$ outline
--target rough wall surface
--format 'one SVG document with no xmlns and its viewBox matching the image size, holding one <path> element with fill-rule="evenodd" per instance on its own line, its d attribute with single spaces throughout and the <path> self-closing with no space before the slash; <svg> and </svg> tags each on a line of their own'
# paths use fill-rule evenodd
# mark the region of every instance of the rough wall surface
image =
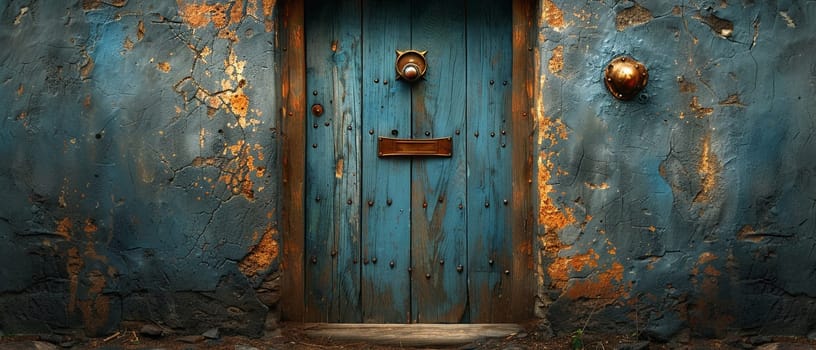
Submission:
<svg viewBox="0 0 816 350">
<path fill-rule="evenodd" d="M 587 331 L 625 330 L 663 339 L 676 335 L 723 336 L 735 330 L 776 334 L 806 334 L 816 328 L 816 167 L 811 160 L 816 157 L 815 130 L 816 61 L 812 55 L 816 40 L 816 1 L 571 1 L 543 0 L 540 21 L 538 60 L 542 74 L 535 93 L 542 97 L 537 107 L 539 213 L 540 311 L 558 331 L 570 332 L 590 321 Z M 608 95 L 601 81 L 601 72 L 611 57 L 628 53 L 648 66 L 651 80 L 644 92 L 632 102 L 619 102 Z"/>
<path fill-rule="evenodd" d="M 538 44 L 533 47 L 541 78 L 534 82 L 536 133 L 533 166 L 536 173 L 538 312 L 558 332 L 570 332 L 587 324 L 587 331 L 636 331 L 661 340 L 680 335 L 721 336 L 735 330 L 800 335 L 816 329 L 816 190 L 814 156 L 816 65 L 811 53 L 816 44 L 816 1 L 594 1 L 540 0 Z M 10 333 L 82 328 L 92 335 L 108 334 L 124 321 L 149 321 L 192 333 L 215 325 L 231 333 L 258 335 L 276 320 L 279 233 L 277 227 L 280 159 L 276 140 L 278 103 L 273 0 L 196 1 L 78 1 L 61 4 L 33 0 L 0 2 L 0 103 L 3 107 L 0 136 L 0 280 L 0 330 Z M 617 54 L 631 54 L 650 68 L 650 85 L 635 101 L 621 102 L 609 97 L 600 81 L 602 68 Z"/>
<path fill-rule="evenodd" d="M 275 73 L 273 1 L 239 0 L 210 5 L 192 1 L 50 1 L 0 1 L 0 76 L 2 115 L 0 133 L 0 199 L 0 327 L 5 333 L 40 332 L 64 328 L 83 328 L 91 335 L 108 334 L 124 321 L 154 321 L 169 327 L 193 332 L 216 324 L 231 333 L 261 334 L 269 307 L 274 309 L 278 243 L 277 218 L 276 78 Z"/>
</svg>

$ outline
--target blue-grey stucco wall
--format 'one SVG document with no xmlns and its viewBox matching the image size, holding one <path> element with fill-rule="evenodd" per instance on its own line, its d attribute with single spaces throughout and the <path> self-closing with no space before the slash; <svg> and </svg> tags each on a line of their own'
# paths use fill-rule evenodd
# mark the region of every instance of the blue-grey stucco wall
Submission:
<svg viewBox="0 0 816 350">
<path fill-rule="evenodd" d="M 7 333 L 40 332 L 65 328 L 81 328 L 97 336 L 120 328 L 120 321 L 150 321 L 191 332 L 218 325 L 230 332 L 259 335 L 276 300 L 268 291 L 276 289 L 278 158 L 276 143 L 277 89 L 273 3 L 266 1 L 232 2 L 211 6 L 181 1 L 58 1 L 0 1 L 0 76 L 2 115 L 0 133 L 0 199 L 0 328 Z"/>
<path fill-rule="evenodd" d="M 816 64 L 811 53 L 816 44 L 816 1 L 590 1 L 542 0 L 537 3 L 538 36 L 532 48 L 539 77 L 532 85 L 536 152 L 533 159 L 537 227 L 531 252 L 535 257 L 537 298 L 530 307 L 557 332 L 570 332 L 587 324 L 587 332 L 638 332 L 661 340 L 681 336 L 721 336 L 737 331 L 771 334 L 805 334 L 816 329 L 816 205 L 814 126 Z M 277 322 L 280 232 L 278 226 L 280 184 L 278 51 L 274 1 L 74 1 L 61 4 L 31 0 L 0 3 L 0 107 L 0 163 L 0 316 L 0 330 L 10 333 L 81 329 L 92 335 L 105 335 L 130 322 L 156 322 L 184 333 L 217 326 L 228 332 L 259 336 Z M 650 67 L 650 84 L 636 100 L 622 103 L 606 94 L 600 75 L 607 62 L 618 54 L 630 54 Z"/>
<path fill-rule="evenodd" d="M 590 318 L 588 330 L 627 330 L 662 339 L 680 335 L 721 336 L 738 331 L 772 334 L 806 334 L 816 329 L 816 175 L 814 134 L 816 82 L 816 1 L 551 1 L 544 0 L 539 52 L 543 75 L 536 92 L 543 96 L 539 104 L 539 186 L 542 206 L 538 244 L 541 282 L 539 309 L 559 331 L 571 331 Z M 620 102 L 608 95 L 600 78 L 607 61 L 620 54 L 630 55 L 648 65 L 650 75 L 648 88 L 632 102 Z"/>
</svg>

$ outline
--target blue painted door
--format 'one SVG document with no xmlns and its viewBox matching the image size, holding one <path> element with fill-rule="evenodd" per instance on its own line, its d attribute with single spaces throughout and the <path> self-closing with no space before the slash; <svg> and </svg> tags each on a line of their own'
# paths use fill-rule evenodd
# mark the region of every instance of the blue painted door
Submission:
<svg viewBox="0 0 816 350">
<path fill-rule="evenodd" d="M 509 272 L 513 263 L 510 244 L 511 156 L 513 145 L 507 123 L 511 110 L 512 42 L 512 10 L 509 2 L 485 0 L 464 1 L 308 0 L 306 4 L 306 54 L 308 99 L 306 172 L 305 319 L 322 322 L 441 322 L 506 322 L 509 308 Z M 378 158 L 377 140 L 380 136 L 413 139 L 453 137 L 453 156 Z M 413 84 L 395 79 L 395 50 L 427 50 L 428 69 L 424 79 Z"/>
</svg>

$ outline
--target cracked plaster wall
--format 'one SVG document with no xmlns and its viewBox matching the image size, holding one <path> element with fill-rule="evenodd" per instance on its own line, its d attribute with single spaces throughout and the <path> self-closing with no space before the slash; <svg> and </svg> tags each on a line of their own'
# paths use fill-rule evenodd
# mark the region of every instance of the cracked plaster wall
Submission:
<svg viewBox="0 0 816 350">
<path fill-rule="evenodd" d="M 193 1 L 56 1 L 0 1 L 0 77 L 2 114 L 0 132 L 0 194 L 0 329 L 6 333 L 43 332 L 67 328 L 83 328 L 91 335 L 109 334 L 127 321 L 154 322 L 189 333 L 217 325 L 229 333 L 260 335 L 268 313 L 273 324 L 276 315 L 278 233 L 277 228 L 278 158 L 276 136 L 278 102 L 272 1 L 239 0 L 208 5 Z"/>
<path fill-rule="evenodd" d="M 569 1 L 543 0 L 537 55 L 542 74 L 537 85 L 538 154 L 535 160 L 539 182 L 539 312 L 557 331 L 569 332 L 582 327 L 589 318 L 588 331 L 624 331 L 661 339 L 682 336 L 724 336 L 736 330 L 767 334 L 807 334 L 816 328 L 816 176 L 814 135 L 816 131 L 816 63 L 812 55 L 816 40 L 816 1 Z M 645 91 L 632 102 L 619 102 L 606 93 L 600 74 L 611 57 L 628 53 L 648 66 L 651 79 Z"/>
<path fill-rule="evenodd" d="M 587 331 L 640 332 L 660 340 L 685 335 L 722 336 L 733 330 L 800 335 L 816 329 L 816 259 L 814 157 L 816 66 L 809 51 L 816 46 L 816 1 L 592 1 L 540 0 L 535 55 L 540 78 L 534 82 L 537 195 L 536 270 L 538 285 L 537 313 L 558 332 L 570 332 L 590 321 Z M 229 332 L 257 335 L 277 321 L 279 155 L 277 145 L 278 80 L 276 70 L 274 0 L 199 1 L 77 1 L 59 5 L 31 0 L 1 2 L 0 41 L 7 49 L 0 53 L 1 119 L 0 140 L 0 190 L 0 328 L 7 333 L 83 328 L 92 335 L 106 334 L 127 322 L 156 322 L 187 332 L 218 325 Z M 620 102 L 607 95 L 599 75 L 608 60 L 619 54 L 630 54 L 650 66 L 650 85 L 634 102 Z"/>
</svg>

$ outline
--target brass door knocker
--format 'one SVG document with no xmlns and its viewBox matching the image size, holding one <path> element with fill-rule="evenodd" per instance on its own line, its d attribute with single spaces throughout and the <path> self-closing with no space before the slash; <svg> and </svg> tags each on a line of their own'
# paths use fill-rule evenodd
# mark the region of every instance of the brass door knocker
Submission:
<svg viewBox="0 0 816 350">
<path fill-rule="evenodd" d="M 427 68 L 425 56 L 427 51 L 408 50 L 402 51 L 397 50 L 396 53 L 397 56 L 395 64 L 395 68 L 398 75 L 396 79 L 401 79 L 407 82 L 413 82 L 417 81 L 423 77 Z"/>
</svg>

